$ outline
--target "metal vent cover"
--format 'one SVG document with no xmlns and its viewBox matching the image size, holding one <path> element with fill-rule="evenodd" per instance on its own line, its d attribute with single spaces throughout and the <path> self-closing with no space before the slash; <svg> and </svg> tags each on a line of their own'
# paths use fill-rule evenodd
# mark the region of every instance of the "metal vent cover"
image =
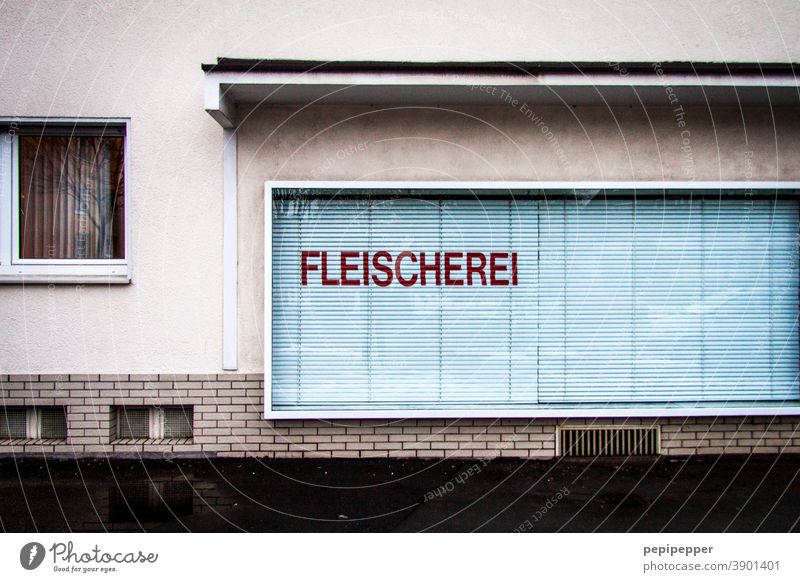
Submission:
<svg viewBox="0 0 800 582">
<path fill-rule="evenodd" d="M 558 451 L 561 456 L 572 457 L 607 457 L 630 456 L 651 456 L 660 454 L 660 427 L 584 426 L 558 427 Z"/>
</svg>

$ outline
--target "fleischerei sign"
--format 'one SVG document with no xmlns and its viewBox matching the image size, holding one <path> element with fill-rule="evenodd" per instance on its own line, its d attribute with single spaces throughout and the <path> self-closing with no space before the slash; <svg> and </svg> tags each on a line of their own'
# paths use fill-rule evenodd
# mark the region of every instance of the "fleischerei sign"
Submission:
<svg viewBox="0 0 800 582">
<path fill-rule="evenodd" d="M 397 285 L 404 287 L 425 286 L 518 286 L 518 258 L 516 252 L 484 252 L 480 251 L 460 252 L 429 252 L 406 250 L 395 253 L 385 250 L 374 251 L 339 251 L 303 250 L 300 254 L 301 284 L 305 286 L 319 284 L 323 286 L 371 286 L 386 287 Z"/>
</svg>

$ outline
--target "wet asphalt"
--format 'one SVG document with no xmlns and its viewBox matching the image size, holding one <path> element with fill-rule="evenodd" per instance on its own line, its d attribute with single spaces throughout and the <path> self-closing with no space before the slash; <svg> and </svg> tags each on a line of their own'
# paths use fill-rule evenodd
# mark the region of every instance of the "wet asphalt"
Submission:
<svg viewBox="0 0 800 582">
<path fill-rule="evenodd" d="M 0 530 L 12 532 L 148 531 L 157 532 L 475 532 L 796 532 L 800 530 L 800 455 L 762 455 L 709 457 L 528 461 L 498 459 L 490 461 L 454 460 L 425 461 L 381 460 L 247 459 L 139 460 L 0 458 Z"/>
</svg>

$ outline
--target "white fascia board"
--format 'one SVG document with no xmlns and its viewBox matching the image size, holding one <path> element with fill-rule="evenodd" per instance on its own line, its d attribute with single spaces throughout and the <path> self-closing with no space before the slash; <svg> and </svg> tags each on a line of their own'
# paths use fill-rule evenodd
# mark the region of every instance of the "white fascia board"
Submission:
<svg viewBox="0 0 800 582">
<path fill-rule="evenodd" d="M 324 90 L 326 95 L 335 95 L 347 89 L 347 103 L 369 103 L 379 88 L 408 89 L 411 93 L 396 98 L 422 102 L 453 101 L 453 90 L 468 91 L 471 104 L 498 105 L 497 90 L 514 91 L 517 98 L 534 103 L 539 99 L 558 99 L 561 94 L 580 95 L 591 102 L 607 104 L 615 100 L 606 93 L 617 91 L 634 92 L 633 96 L 615 97 L 636 104 L 644 98 L 636 91 L 650 92 L 659 87 L 684 90 L 705 97 L 705 91 L 726 89 L 734 92 L 727 98 L 732 104 L 740 100 L 739 89 L 744 93 L 763 90 L 788 92 L 793 96 L 800 86 L 797 75 L 771 75 L 659 73 L 654 69 L 653 73 L 621 73 L 612 71 L 595 73 L 483 74 L 376 72 L 327 72 L 323 71 L 291 72 L 206 72 L 205 77 L 205 110 L 225 128 L 234 127 L 236 87 L 247 88 L 248 102 L 266 100 L 277 95 L 288 100 L 282 103 L 300 103 L 319 98 L 318 92 Z M 759 94 L 759 99 L 770 105 L 773 98 Z M 477 90 L 494 87 L 495 91 Z M 364 88 L 364 94 L 359 94 L 358 88 Z"/>
<path fill-rule="evenodd" d="M 434 86 L 547 86 L 552 87 L 593 86 L 648 87 L 668 85 L 698 87 L 707 86 L 732 87 L 799 87 L 800 78 L 793 75 L 773 75 L 765 76 L 734 74 L 698 74 L 676 73 L 652 74 L 634 73 L 622 74 L 614 72 L 594 73 L 549 73 L 521 75 L 493 74 L 448 74 L 426 73 L 378 73 L 318 72 L 311 71 L 302 73 L 280 72 L 206 72 L 206 82 L 218 85 L 329 85 L 356 86 L 360 85 L 381 86 L 425 85 Z"/>
</svg>

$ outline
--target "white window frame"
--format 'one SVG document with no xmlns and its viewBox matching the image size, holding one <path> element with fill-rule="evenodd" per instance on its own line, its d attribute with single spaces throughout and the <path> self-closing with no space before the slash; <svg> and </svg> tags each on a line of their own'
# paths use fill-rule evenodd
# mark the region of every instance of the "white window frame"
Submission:
<svg viewBox="0 0 800 582">
<path fill-rule="evenodd" d="M 130 210 L 131 199 L 130 180 L 130 120 L 126 118 L 18 118 L 0 117 L 0 122 L 11 126 L 13 130 L 0 133 L 0 283 L 23 283 L 128 284 L 132 277 Z M 106 124 L 121 125 L 125 127 L 124 144 L 124 187 L 125 197 L 123 210 L 124 230 L 124 259 L 20 259 L 19 240 L 19 169 L 18 135 L 13 129 L 27 125 L 43 123 L 80 125 L 85 124 Z"/>
<path fill-rule="evenodd" d="M 800 189 L 800 181 L 639 181 L 635 182 L 615 181 L 568 182 L 552 181 L 463 182 L 445 181 L 266 181 L 265 185 L 264 322 L 264 418 L 269 420 L 278 419 L 321 419 L 462 418 L 597 418 L 620 417 L 670 417 L 772 415 L 800 415 L 800 401 L 761 404 L 735 403 L 728 405 L 690 405 L 678 403 L 674 406 L 656 405 L 648 406 L 637 403 L 628 406 L 616 403 L 606 406 L 571 407 L 560 405 L 553 407 L 521 408 L 407 409 L 329 409 L 273 410 L 272 405 L 272 221 L 273 191 L 280 188 L 336 189 L 431 189 L 507 190 L 522 189 L 620 189 L 640 190 L 651 189 L 730 189 L 734 190 L 765 189 Z"/>
</svg>

